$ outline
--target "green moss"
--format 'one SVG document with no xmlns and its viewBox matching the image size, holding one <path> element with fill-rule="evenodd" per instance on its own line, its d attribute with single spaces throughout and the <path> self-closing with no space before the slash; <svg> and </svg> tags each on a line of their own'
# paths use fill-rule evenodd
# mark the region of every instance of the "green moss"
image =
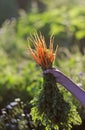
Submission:
<svg viewBox="0 0 85 130">
<path fill-rule="evenodd" d="M 81 120 L 76 110 L 76 108 L 72 103 L 66 102 L 63 96 L 63 94 L 58 88 L 56 82 L 55 77 L 52 77 L 54 76 L 50 74 L 46 74 L 45 76 L 44 74 L 43 86 L 40 92 L 40 93 L 36 99 L 36 101 L 34 103 L 34 109 L 32 109 L 32 115 L 33 117 L 35 112 L 36 114 L 35 119 L 34 117 L 35 122 L 39 120 L 41 120 L 42 124 L 46 126 L 46 130 L 48 125 L 51 130 L 55 127 L 55 130 L 58 130 L 58 128 L 61 130 L 65 129 L 66 130 L 70 130 L 72 126 L 72 124 L 78 124 L 82 121 Z"/>
</svg>

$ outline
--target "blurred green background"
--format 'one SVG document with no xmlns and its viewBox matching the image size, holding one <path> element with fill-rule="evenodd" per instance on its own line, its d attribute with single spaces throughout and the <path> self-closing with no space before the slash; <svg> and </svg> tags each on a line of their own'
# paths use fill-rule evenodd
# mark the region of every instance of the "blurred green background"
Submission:
<svg viewBox="0 0 85 130">
<path fill-rule="evenodd" d="M 55 1 L 49 0 L 0 0 L 0 105 L 0 109 L 2 108 L 15 98 L 19 97 L 20 98 L 24 101 L 28 101 L 28 102 L 39 92 L 39 88 L 41 88 L 42 82 L 42 74 L 41 70 L 31 58 L 27 47 L 28 45 L 27 38 L 29 38 L 29 36 L 37 31 L 38 33 L 41 32 L 45 37 L 45 39 L 48 46 L 49 43 L 49 37 L 53 34 L 55 38 L 54 43 L 54 48 L 58 43 L 59 47 L 57 57 L 55 62 L 55 66 L 65 73 L 68 76 L 76 83 L 85 89 L 85 2 L 84 0 L 78 1 L 80 0 L 58 0 L 60 1 L 54 0 Z M 68 94 L 72 97 L 70 99 L 67 95 L 68 100 L 73 100 L 74 103 L 77 107 L 80 114 L 82 118 L 82 120 L 85 119 L 85 111 L 82 107 L 78 102 L 78 101 L 74 99 L 72 95 Z M 68 93 L 67 90 L 66 93 Z"/>
</svg>

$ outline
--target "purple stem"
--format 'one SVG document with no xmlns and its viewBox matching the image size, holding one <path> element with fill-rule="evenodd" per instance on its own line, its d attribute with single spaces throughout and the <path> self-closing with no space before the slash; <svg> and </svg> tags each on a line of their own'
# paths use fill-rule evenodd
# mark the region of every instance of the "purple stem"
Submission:
<svg viewBox="0 0 85 130">
<path fill-rule="evenodd" d="M 78 102 L 79 100 L 81 104 L 85 107 L 85 90 L 84 90 L 77 85 L 70 79 L 66 76 L 60 71 L 54 68 L 53 69 L 49 69 L 43 72 L 46 73 L 44 74 L 49 73 L 53 74 L 56 79 L 56 82 L 60 83 L 62 85 L 75 96 L 78 100 Z"/>
</svg>

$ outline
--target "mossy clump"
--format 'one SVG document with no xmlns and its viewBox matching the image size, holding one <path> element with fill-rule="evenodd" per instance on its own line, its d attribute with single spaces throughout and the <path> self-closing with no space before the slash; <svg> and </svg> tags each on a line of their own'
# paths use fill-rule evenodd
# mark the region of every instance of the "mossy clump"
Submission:
<svg viewBox="0 0 85 130">
<path fill-rule="evenodd" d="M 33 120 L 34 118 L 35 122 L 41 120 L 42 124 L 44 124 L 46 127 L 47 130 L 47 125 L 49 130 L 70 130 L 72 128 L 72 124 L 79 124 L 81 123 L 81 119 L 76 110 L 76 108 L 73 104 L 66 101 L 65 100 L 63 96 L 63 94 L 59 89 L 57 86 L 55 78 L 52 74 L 46 74 L 45 76 L 44 74 L 43 86 L 38 96 L 34 102 L 34 108 L 32 108 L 32 112 Z"/>
</svg>

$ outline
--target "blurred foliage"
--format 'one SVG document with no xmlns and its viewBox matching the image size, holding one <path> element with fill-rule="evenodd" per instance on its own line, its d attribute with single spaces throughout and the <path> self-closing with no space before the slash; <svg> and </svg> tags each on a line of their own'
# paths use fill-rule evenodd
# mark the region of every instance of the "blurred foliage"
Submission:
<svg viewBox="0 0 85 130">
<path fill-rule="evenodd" d="M 17 17 L 18 15 L 18 13 L 19 9 L 23 9 L 27 12 L 36 12 L 36 11 L 40 13 L 41 12 L 45 12 L 47 10 L 51 10 L 55 8 L 55 9 L 60 7 L 62 6 L 66 6 L 70 8 L 70 7 L 75 6 L 79 6 L 79 5 L 83 7 L 84 5 L 85 7 L 85 2 L 84 0 L 78 1 L 80 0 L 62 0 L 58 1 L 54 0 L 55 1 L 47 0 L 8 0 L 10 1 L 4 0 L 0 0 L 0 24 L 2 24 L 5 20 L 10 18 L 13 17 Z"/>
<path fill-rule="evenodd" d="M 0 130 L 43 130 L 44 127 L 42 126 L 41 125 L 39 122 L 38 127 L 35 126 L 33 120 L 32 121 L 32 116 L 30 114 L 30 109 L 31 107 L 29 103 L 24 103 L 18 98 L 13 101 L 15 102 L 10 102 L 9 104 L 4 107 L 6 108 L 1 109 L 0 120 Z"/>
<path fill-rule="evenodd" d="M 17 0 L 8 0 L 10 1 L 6 0 L 0 0 L 0 24 L 7 19 L 11 18 L 12 17 L 17 17 L 17 11 L 18 7 L 16 1 Z"/>
<path fill-rule="evenodd" d="M 37 80 L 40 74 L 39 70 L 36 71 L 37 67 L 35 63 L 30 60 L 29 57 L 26 56 L 29 55 L 25 53 L 27 53 L 27 48 L 26 50 L 27 44 L 24 44 L 25 42 L 19 38 L 17 37 L 16 32 L 15 24 L 16 24 L 15 20 L 14 20 L 10 22 L 8 21 L 4 23 L 2 28 L 0 30 L 0 49 L 1 47 L 0 54 L 0 72 L 1 70 L 0 77 L 0 102 L 2 105 L 0 107 L 2 107 L 6 104 L 13 99 L 17 97 L 21 97 L 21 99 L 26 100 L 30 100 L 31 98 L 35 93 L 35 91 L 41 82 L 41 79 Z M 33 72 L 35 72 L 35 78 Z M 30 68 L 30 69 L 27 68 L 31 67 Z M 29 95 L 28 93 L 29 91 Z M 37 87 L 34 87 L 35 86 Z"/>
<path fill-rule="evenodd" d="M 34 32 L 35 30 L 40 31 L 44 34 L 45 32 L 46 36 L 46 40 L 48 41 L 48 37 L 53 34 L 55 35 L 55 43 L 58 43 L 59 45 L 66 46 L 71 49 L 70 47 L 76 44 L 78 45 L 82 54 L 84 54 L 85 42 L 85 23 L 84 25 L 85 17 L 85 8 L 80 6 L 81 7 L 77 6 L 79 7 L 73 7 L 69 8 L 67 7 L 62 7 L 58 9 L 50 10 L 46 12 L 40 13 L 29 13 L 27 14 L 23 11 L 20 12 L 21 17 L 19 19 L 17 25 L 17 32 L 19 37 L 21 37 L 25 38 L 29 36 L 29 34 Z"/>
</svg>

